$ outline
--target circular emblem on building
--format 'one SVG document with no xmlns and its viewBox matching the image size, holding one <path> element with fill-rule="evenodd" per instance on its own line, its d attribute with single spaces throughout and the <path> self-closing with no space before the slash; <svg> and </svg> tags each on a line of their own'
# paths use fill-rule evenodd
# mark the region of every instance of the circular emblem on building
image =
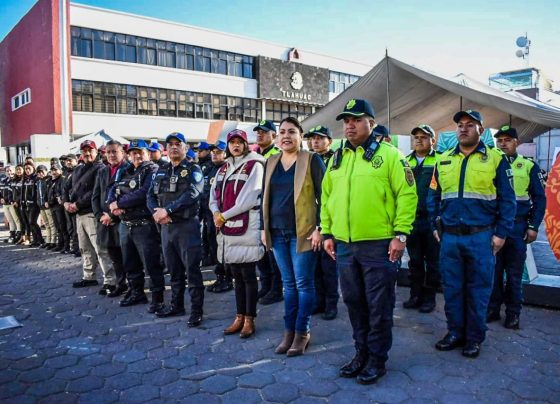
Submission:
<svg viewBox="0 0 560 404">
<path fill-rule="evenodd" d="M 292 88 L 296 90 L 300 90 L 303 86 L 303 79 L 302 74 L 296 71 L 291 76 L 291 82 L 290 84 Z"/>
</svg>

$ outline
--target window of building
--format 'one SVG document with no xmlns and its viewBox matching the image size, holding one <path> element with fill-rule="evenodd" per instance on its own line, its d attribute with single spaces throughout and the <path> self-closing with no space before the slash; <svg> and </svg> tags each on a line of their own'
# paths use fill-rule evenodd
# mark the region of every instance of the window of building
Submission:
<svg viewBox="0 0 560 404">
<path fill-rule="evenodd" d="M 303 120 L 312 114 L 312 107 L 310 106 L 294 104 L 293 103 L 267 102 L 266 107 L 266 117 L 276 122 L 279 122 L 283 119 L 289 116 L 294 117 L 301 121 Z"/>
<path fill-rule="evenodd" d="M 358 76 L 342 73 L 331 71 L 329 81 L 329 92 L 338 94 L 344 91 L 357 81 L 360 77 Z"/>
<path fill-rule="evenodd" d="M 31 89 L 30 91 L 29 87 L 11 98 L 11 105 L 12 111 L 14 111 L 30 103 L 31 101 Z"/>
</svg>

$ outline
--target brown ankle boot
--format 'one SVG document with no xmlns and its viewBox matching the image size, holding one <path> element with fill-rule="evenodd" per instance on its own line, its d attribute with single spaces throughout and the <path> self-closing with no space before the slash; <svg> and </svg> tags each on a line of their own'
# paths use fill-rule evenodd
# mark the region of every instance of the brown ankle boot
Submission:
<svg viewBox="0 0 560 404">
<path fill-rule="evenodd" d="M 283 335 L 283 339 L 280 344 L 276 347 L 275 352 L 275 353 L 280 354 L 285 354 L 290 348 L 293 342 L 295 333 L 294 331 L 288 331 L 286 330 Z"/>
<path fill-rule="evenodd" d="M 287 357 L 302 355 L 305 351 L 310 341 L 310 333 L 309 332 L 305 333 L 295 333 L 294 339 L 292 344 L 287 353 Z"/>
<path fill-rule="evenodd" d="M 245 316 L 237 313 L 236 317 L 231 325 L 225 329 L 224 328 L 223 334 L 228 335 L 234 334 L 240 332 L 243 328 L 244 326 Z"/>
<path fill-rule="evenodd" d="M 244 324 L 240 334 L 240 338 L 248 338 L 254 334 L 255 332 L 254 317 L 250 316 L 245 316 L 244 320 Z"/>
</svg>

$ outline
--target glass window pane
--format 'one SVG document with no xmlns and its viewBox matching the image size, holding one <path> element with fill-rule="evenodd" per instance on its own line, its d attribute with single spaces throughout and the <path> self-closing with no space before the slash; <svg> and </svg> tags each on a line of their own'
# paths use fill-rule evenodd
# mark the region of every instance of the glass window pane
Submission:
<svg viewBox="0 0 560 404">
<path fill-rule="evenodd" d="M 158 50 L 157 53 L 157 65 L 160 66 L 167 66 L 166 63 L 166 52 L 161 50 Z"/>
<path fill-rule="evenodd" d="M 127 114 L 137 114 L 137 100 L 133 98 L 128 98 L 127 101 Z"/>
<path fill-rule="evenodd" d="M 92 112 L 93 110 L 93 96 L 91 95 L 82 95 L 82 111 L 87 112 Z"/>
<path fill-rule="evenodd" d="M 127 46 L 126 49 L 126 62 L 132 63 L 136 63 L 137 59 L 136 58 L 136 47 L 134 46 Z"/>
<path fill-rule="evenodd" d="M 92 30 L 87 28 L 81 28 L 81 35 L 80 33 L 81 38 L 85 38 L 90 39 L 92 38 Z"/>
<path fill-rule="evenodd" d="M 121 98 L 117 100 L 117 113 L 122 114 L 126 114 L 127 112 L 127 104 L 126 99 Z"/>
<path fill-rule="evenodd" d="M 79 54 L 79 55 L 83 57 L 87 57 L 91 58 L 92 56 L 92 41 L 90 40 L 84 39 L 80 39 Z"/>
<path fill-rule="evenodd" d="M 80 94 L 74 93 L 72 95 L 72 110 L 75 111 L 82 111 L 82 97 Z"/>
<path fill-rule="evenodd" d="M 186 69 L 186 55 L 183 53 L 177 53 L 176 58 L 176 66 L 177 68 Z"/>
<path fill-rule="evenodd" d="M 116 55 L 115 60 L 120 61 L 126 61 L 126 46 L 123 44 L 117 44 L 116 47 Z"/>
<path fill-rule="evenodd" d="M 104 59 L 105 57 L 105 51 L 104 42 L 98 40 L 94 41 L 93 57 L 95 58 L 99 58 Z"/>
<path fill-rule="evenodd" d="M 148 115 L 157 116 L 157 101 L 155 100 L 148 100 Z"/>
<path fill-rule="evenodd" d="M 176 67 L 175 58 L 175 53 L 173 52 L 166 52 L 166 66 L 175 68 Z"/>
<path fill-rule="evenodd" d="M 146 49 L 146 64 L 151 65 L 156 65 L 156 53 L 155 49 L 151 49 L 150 48 Z"/>
<path fill-rule="evenodd" d="M 110 60 L 115 60 L 115 44 L 106 42 L 105 45 L 105 59 Z"/>
<path fill-rule="evenodd" d="M 136 45 L 139 46 L 144 46 L 145 48 L 146 44 L 146 40 L 145 38 L 137 37 L 136 40 Z"/>
</svg>

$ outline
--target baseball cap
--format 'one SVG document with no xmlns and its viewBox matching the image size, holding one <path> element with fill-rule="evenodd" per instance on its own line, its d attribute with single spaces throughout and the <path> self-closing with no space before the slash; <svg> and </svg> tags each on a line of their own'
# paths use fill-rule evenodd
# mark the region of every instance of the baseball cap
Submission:
<svg viewBox="0 0 560 404">
<path fill-rule="evenodd" d="M 276 132 L 277 130 L 275 124 L 270 120 L 260 120 L 257 126 L 255 127 L 254 127 L 253 131 L 255 131 L 259 129 L 266 131 L 272 131 Z"/>
<path fill-rule="evenodd" d="M 97 147 L 94 141 L 90 140 L 84 140 L 80 145 L 80 150 L 83 150 L 84 148 L 88 148 L 97 150 Z"/>
<path fill-rule="evenodd" d="M 70 160 L 72 159 L 77 160 L 77 156 L 74 154 L 69 154 L 65 156 L 65 160 Z"/>
<path fill-rule="evenodd" d="M 37 165 L 36 171 L 43 171 L 47 172 L 48 170 L 46 166 L 44 165 L 39 165 L 38 167 Z"/>
<path fill-rule="evenodd" d="M 389 135 L 389 130 L 384 126 L 379 124 L 374 127 L 373 132 L 376 136 L 388 137 Z"/>
<path fill-rule="evenodd" d="M 162 151 L 162 153 L 164 149 L 162 145 L 158 142 L 153 142 L 149 145 L 148 149 L 150 152 L 157 151 Z"/>
<path fill-rule="evenodd" d="M 187 157 L 193 159 L 193 160 L 196 159 L 196 155 L 193 149 L 189 149 L 186 154 Z"/>
<path fill-rule="evenodd" d="M 411 135 L 415 135 L 414 134 L 418 129 L 433 138 L 435 137 L 435 132 L 432 127 L 426 124 L 421 124 L 411 130 Z"/>
<path fill-rule="evenodd" d="M 224 151 L 226 150 L 227 146 L 226 142 L 222 141 L 218 141 L 216 144 L 212 145 L 210 145 L 210 150 L 217 149 Z"/>
<path fill-rule="evenodd" d="M 69 157 L 66 155 L 61 155 L 59 158 L 60 161 L 63 161 L 67 159 Z"/>
<path fill-rule="evenodd" d="M 60 164 L 56 163 L 52 165 L 51 166 L 51 170 L 62 170 L 62 166 Z"/>
<path fill-rule="evenodd" d="M 197 148 L 199 150 L 208 150 L 210 149 L 210 145 L 207 142 L 203 141 L 201 142 L 200 142 Z"/>
<path fill-rule="evenodd" d="M 148 150 L 149 146 L 144 140 L 140 139 L 136 139 L 131 141 L 128 146 L 128 152 L 132 151 L 133 150 L 139 150 L 144 149 Z"/>
<path fill-rule="evenodd" d="M 508 136 L 515 139 L 518 139 L 518 135 L 516 129 L 511 127 L 508 125 L 503 125 L 494 136 L 495 138 L 502 136 Z"/>
<path fill-rule="evenodd" d="M 470 110 L 461 111 L 457 112 L 454 116 L 453 119 L 455 123 L 458 123 L 461 118 L 465 116 L 467 116 L 478 122 L 482 125 L 483 124 L 483 120 L 482 116 L 478 111 L 472 110 L 468 109 Z"/>
<path fill-rule="evenodd" d="M 246 142 L 248 143 L 247 135 L 245 131 L 238 129 L 236 129 L 228 133 L 227 138 L 227 142 L 228 142 L 233 138 L 238 137 L 242 139 Z"/>
<path fill-rule="evenodd" d="M 187 143 L 185 138 L 184 135 L 178 132 L 173 132 L 166 137 L 166 143 L 167 143 L 172 139 L 176 139 L 186 144 Z"/>
<path fill-rule="evenodd" d="M 101 145 L 98 150 L 100 152 L 105 152 L 106 150 L 106 145 Z"/>
<path fill-rule="evenodd" d="M 330 129 L 326 127 L 322 126 L 318 126 L 313 128 L 311 128 L 303 137 L 305 138 L 309 138 L 315 135 L 326 137 L 330 139 L 332 139 L 332 135 Z"/>
<path fill-rule="evenodd" d="M 375 113 L 372 106 L 365 100 L 359 99 L 350 99 L 346 104 L 343 112 L 339 114 L 336 118 L 337 121 L 342 119 L 346 116 L 350 116 L 359 117 L 367 115 L 373 118 L 375 117 Z"/>
</svg>

